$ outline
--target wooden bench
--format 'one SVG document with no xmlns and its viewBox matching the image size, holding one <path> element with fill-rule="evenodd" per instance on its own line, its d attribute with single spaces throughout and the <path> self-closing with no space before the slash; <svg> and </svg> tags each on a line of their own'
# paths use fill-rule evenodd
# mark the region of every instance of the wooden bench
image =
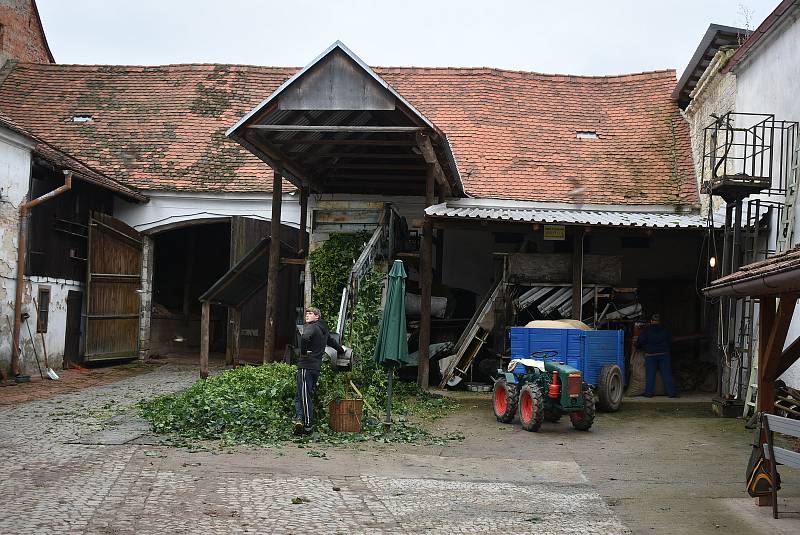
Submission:
<svg viewBox="0 0 800 535">
<path fill-rule="evenodd" d="M 796 420 L 765 413 L 762 416 L 762 428 L 766 436 L 767 441 L 763 446 L 765 458 L 769 460 L 775 459 L 775 462 L 770 462 L 771 478 L 773 482 L 772 489 L 772 497 L 773 517 L 778 519 L 777 500 L 777 473 L 776 464 L 781 464 L 793 468 L 800 469 L 800 453 L 774 446 L 773 438 L 773 432 L 778 432 L 790 437 L 800 438 L 800 420 Z"/>
</svg>

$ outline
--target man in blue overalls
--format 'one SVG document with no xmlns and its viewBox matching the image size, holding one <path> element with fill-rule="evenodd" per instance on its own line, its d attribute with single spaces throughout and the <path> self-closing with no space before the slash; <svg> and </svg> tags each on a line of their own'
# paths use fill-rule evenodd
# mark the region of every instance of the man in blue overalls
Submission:
<svg viewBox="0 0 800 535">
<path fill-rule="evenodd" d="M 669 398 L 678 398 L 673 381 L 671 366 L 671 333 L 661 324 L 659 314 L 653 314 L 649 326 L 644 329 L 638 338 L 636 345 L 645 352 L 646 382 L 644 397 L 653 397 L 656 372 L 660 370 L 662 379 Z"/>
</svg>

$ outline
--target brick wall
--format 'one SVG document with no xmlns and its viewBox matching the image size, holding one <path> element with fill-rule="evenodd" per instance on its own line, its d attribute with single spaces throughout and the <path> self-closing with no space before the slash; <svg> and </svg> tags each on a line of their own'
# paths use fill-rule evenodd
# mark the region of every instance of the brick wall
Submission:
<svg viewBox="0 0 800 535">
<path fill-rule="evenodd" d="M 0 67 L 7 59 L 14 59 L 25 62 L 46 63 L 53 62 L 41 25 L 37 9 L 33 0 L 0 0 Z"/>
<path fill-rule="evenodd" d="M 714 121 L 710 114 L 721 115 L 735 110 L 737 88 L 735 75 L 731 73 L 720 74 L 719 71 L 733 54 L 734 49 L 717 53 L 699 81 L 697 86 L 691 94 L 693 99 L 683 114 L 690 127 L 690 136 L 695 174 L 699 187 L 703 162 L 703 136 L 704 128 Z M 709 206 L 709 196 L 701 193 L 701 213 L 706 216 Z M 715 197 L 715 209 L 721 205 L 721 199 Z M 710 173 L 706 169 L 706 177 Z"/>
</svg>

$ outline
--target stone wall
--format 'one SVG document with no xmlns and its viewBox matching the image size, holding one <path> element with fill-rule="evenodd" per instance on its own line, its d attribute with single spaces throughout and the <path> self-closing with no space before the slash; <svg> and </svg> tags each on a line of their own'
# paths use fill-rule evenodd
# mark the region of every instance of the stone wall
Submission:
<svg viewBox="0 0 800 535">
<path fill-rule="evenodd" d="M 712 114 L 719 116 L 735 110 L 737 89 L 736 75 L 729 73 L 723 74 L 719 72 L 733 54 L 735 50 L 721 50 L 716 54 L 711 63 L 699 81 L 697 87 L 691 92 L 692 101 L 682 114 L 689 124 L 693 161 L 699 188 L 702 175 L 704 130 L 713 120 Z M 704 216 L 708 214 L 709 204 L 709 196 L 701 193 L 701 212 Z M 715 211 L 719 209 L 722 204 L 721 199 L 715 197 L 713 205 Z M 706 169 L 706 177 L 710 173 Z"/>
</svg>

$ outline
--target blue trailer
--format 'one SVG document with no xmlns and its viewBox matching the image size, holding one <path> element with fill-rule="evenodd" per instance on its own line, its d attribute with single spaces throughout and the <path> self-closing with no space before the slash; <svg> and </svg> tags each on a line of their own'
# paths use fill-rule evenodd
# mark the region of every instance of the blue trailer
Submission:
<svg viewBox="0 0 800 535">
<path fill-rule="evenodd" d="M 513 327 L 510 334 L 512 359 L 528 358 L 535 352 L 548 352 L 552 354 L 550 358 L 573 367 L 581 371 L 585 382 L 591 385 L 598 394 L 600 408 L 607 411 L 619 410 L 622 400 L 625 363 L 624 352 L 624 330 L 607 330 L 597 331 L 572 328 L 541 328 Z"/>
</svg>

